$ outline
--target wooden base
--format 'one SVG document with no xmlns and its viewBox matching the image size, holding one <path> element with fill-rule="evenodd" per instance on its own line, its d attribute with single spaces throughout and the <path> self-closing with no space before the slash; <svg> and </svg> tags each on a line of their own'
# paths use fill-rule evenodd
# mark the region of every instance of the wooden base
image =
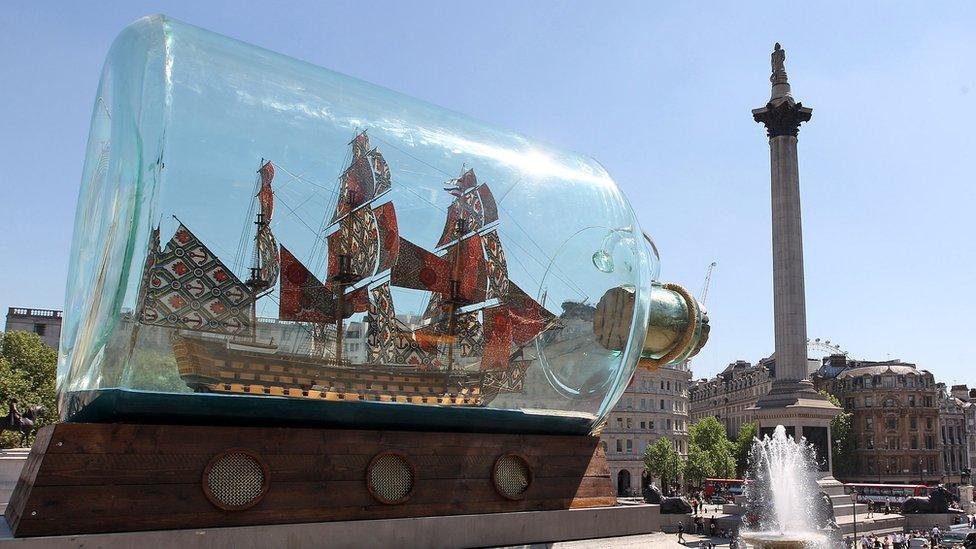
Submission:
<svg viewBox="0 0 976 549">
<path fill-rule="evenodd" d="M 278 428 L 64 423 L 41 429 L 5 513 L 8 523 L 16 537 L 88 533 L 394 518 L 609 506 L 615 503 L 607 463 L 597 436 L 523 435 Z M 228 452 L 253 458 L 266 479 L 263 493 L 240 510 L 213 500 L 214 491 L 206 479 L 217 458 Z M 383 452 L 399 457 L 412 471 L 412 482 L 408 496 L 397 504 L 382 503 L 368 481 L 367 467 Z M 525 492 L 510 500 L 495 484 L 495 470 L 500 457 L 513 454 L 527 466 L 531 481 Z"/>
</svg>

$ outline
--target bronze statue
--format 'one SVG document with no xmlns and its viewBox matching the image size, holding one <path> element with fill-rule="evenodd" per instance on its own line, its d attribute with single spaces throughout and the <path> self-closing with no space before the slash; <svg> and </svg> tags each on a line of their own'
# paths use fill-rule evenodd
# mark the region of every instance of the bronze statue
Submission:
<svg viewBox="0 0 976 549">
<path fill-rule="evenodd" d="M 950 504 L 956 499 L 943 485 L 939 485 L 930 491 L 928 496 L 924 497 L 909 497 L 903 502 L 901 510 L 902 514 L 951 513 L 963 513 L 963 510 L 950 509 Z"/>
<path fill-rule="evenodd" d="M 785 51 L 777 41 L 771 56 L 772 73 L 769 80 L 774 83 L 781 82 L 786 82 L 787 76 L 785 69 Z"/>
<path fill-rule="evenodd" d="M 18 399 L 12 399 L 8 401 L 8 414 L 0 419 L 0 432 L 10 430 L 21 433 L 21 445 L 27 447 L 29 439 L 36 426 L 37 420 L 46 413 L 45 407 L 41 405 L 30 406 L 25 414 L 21 414 L 17 408 Z"/>
</svg>

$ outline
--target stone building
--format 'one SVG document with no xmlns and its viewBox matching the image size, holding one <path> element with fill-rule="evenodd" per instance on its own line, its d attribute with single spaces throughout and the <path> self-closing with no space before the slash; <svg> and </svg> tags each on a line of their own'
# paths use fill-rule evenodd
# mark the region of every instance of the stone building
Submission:
<svg viewBox="0 0 976 549">
<path fill-rule="evenodd" d="M 754 365 L 742 359 L 730 364 L 720 373 L 712 379 L 694 381 L 689 392 L 689 414 L 692 424 L 711 415 L 724 425 L 729 436 L 735 438 L 740 427 L 753 420 L 751 411 L 760 397 L 768 393 L 774 377 L 774 362 L 770 359 L 764 359 Z"/>
<path fill-rule="evenodd" d="M 652 371 L 639 368 L 627 389 L 612 411 L 601 434 L 601 442 L 606 453 L 612 481 L 619 496 L 639 495 L 643 487 L 653 480 L 659 484 L 659 479 L 649 478 L 645 472 L 643 458 L 646 447 L 655 443 L 662 437 L 670 439 L 676 451 L 683 457 L 687 456 L 688 440 L 688 386 L 691 375 L 685 363 Z"/>
<path fill-rule="evenodd" d="M 16 307 L 9 307 L 6 318 L 5 331 L 25 331 L 35 333 L 41 337 L 45 344 L 57 350 L 59 346 L 62 320 L 62 311 L 58 310 Z"/>
<path fill-rule="evenodd" d="M 734 438 L 742 425 L 754 421 L 754 407 L 759 398 L 768 393 L 775 378 L 775 355 L 762 359 L 756 365 L 742 359 L 731 363 L 721 372 L 711 379 L 700 379 L 692 383 L 689 392 L 689 419 L 693 423 L 712 415 L 724 425 L 729 436 Z M 807 376 L 817 371 L 821 366 L 820 360 L 808 359 L 807 364 Z"/>
<path fill-rule="evenodd" d="M 856 472 L 843 481 L 911 484 L 941 482 L 944 472 L 942 439 L 940 435 L 940 389 L 929 371 L 918 369 L 915 365 L 895 360 L 882 362 L 860 361 L 851 360 L 841 354 L 824 359 L 824 367 L 813 379 L 815 385 L 838 398 L 845 410 L 853 414 L 854 451 L 856 459 Z"/>
<path fill-rule="evenodd" d="M 968 462 L 966 432 L 965 403 L 946 390 L 946 385 L 940 382 L 937 386 L 939 390 L 939 428 L 942 445 L 942 462 L 944 473 L 943 482 L 951 486 L 960 484 L 963 471 L 969 467 Z"/>
<path fill-rule="evenodd" d="M 976 470 L 976 388 L 971 389 L 964 385 L 954 385 L 951 387 L 950 394 L 960 401 L 965 422 L 964 428 L 965 446 L 965 464 L 964 469 L 968 468 L 971 472 Z"/>
</svg>

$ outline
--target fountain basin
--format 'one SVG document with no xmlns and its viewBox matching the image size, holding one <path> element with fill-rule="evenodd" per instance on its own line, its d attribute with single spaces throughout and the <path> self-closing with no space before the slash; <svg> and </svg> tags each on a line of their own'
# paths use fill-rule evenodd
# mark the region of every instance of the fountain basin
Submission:
<svg viewBox="0 0 976 549">
<path fill-rule="evenodd" d="M 820 532 L 775 532 L 767 531 L 759 532 L 741 531 L 740 536 L 743 541 L 751 546 L 756 547 L 774 549 L 779 549 L 807 547 L 825 547 L 828 541 L 827 536 Z"/>
</svg>

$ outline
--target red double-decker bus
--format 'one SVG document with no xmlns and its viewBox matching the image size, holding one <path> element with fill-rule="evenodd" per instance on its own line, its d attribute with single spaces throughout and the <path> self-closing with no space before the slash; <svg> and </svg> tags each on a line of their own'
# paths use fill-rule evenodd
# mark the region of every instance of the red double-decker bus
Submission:
<svg viewBox="0 0 976 549">
<path fill-rule="evenodd" d="M 703 484 L 703 492 L 706 499 L 710 499 L 714 495 L 719 494 L 731 496 L 737 496 L 743 494 L 744 485 L 746 481 L 741 479 L 706 478 Z"/>
</svg>

